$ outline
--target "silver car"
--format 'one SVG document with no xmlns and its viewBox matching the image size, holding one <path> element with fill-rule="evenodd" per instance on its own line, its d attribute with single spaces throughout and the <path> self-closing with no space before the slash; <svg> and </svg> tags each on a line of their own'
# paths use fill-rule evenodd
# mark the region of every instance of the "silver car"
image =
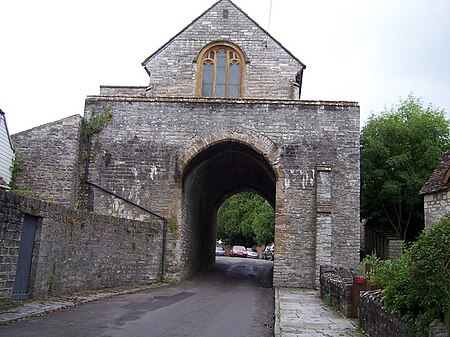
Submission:
<svg viewBox="0 0 450 337">
<path fill-rule="evenodd" d="M 247 257 L 249 258 L 258 259 L 259 257 L 259 253 L 258 255 L 257 251 L 252 248 L 247 248 Z"/>
<path fill-rule="evenodd" d="M 220 246 L 216 246 L 215 253 L 216 256 L 226 256 L 226 252 L 224 248 Z"/>
</svg>

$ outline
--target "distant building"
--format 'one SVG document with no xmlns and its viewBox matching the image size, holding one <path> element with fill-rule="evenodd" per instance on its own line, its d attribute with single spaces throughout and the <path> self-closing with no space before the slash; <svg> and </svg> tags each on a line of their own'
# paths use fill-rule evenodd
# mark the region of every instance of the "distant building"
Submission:
<svg viewBox="0 0 450 337">
<path fill-rule="evenodd" d="M 11 173 L 10 169 L 14 158 L 14 151 L 12 143 L 9 134 L 6 121 L 5 113 L 0 109 L 0 188 L 7 189 L 11 178 Z"/>
<path fill-rule="evenodd" d="M 420 191 L 419 194 L 424 196 L 425 227 L 431 227 L 450 214 L 450 185 L 449 181 L 450 177 L 450 151 L 447 151 L 444 155 L 442 160 L 428 180 L 426 182 Z"/>
</svg>

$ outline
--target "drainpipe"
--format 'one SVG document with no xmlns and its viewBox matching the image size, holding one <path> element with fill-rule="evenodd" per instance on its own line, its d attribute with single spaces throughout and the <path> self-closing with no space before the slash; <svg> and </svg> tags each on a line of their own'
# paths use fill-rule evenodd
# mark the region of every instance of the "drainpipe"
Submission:
<svg viewBox="0 0 450 337">
<path fill-rule="evenodd" d="M 165 266 L 166 253 L 167 241 L 167 226 L 168 222 L 167 218 L 163 216 L 158 214 L 153 211 L 141 206 L 130 200 L 117 194 L 86 179 L 85 182 L 89 185 L 93 186 L 107 193 L 112 195 L 117 198 L 126 202 L 158 218 L 163 221 L 163 235 L 161 264 L 160 277 L 160 282 L 164 282 Z"/>
</svg>

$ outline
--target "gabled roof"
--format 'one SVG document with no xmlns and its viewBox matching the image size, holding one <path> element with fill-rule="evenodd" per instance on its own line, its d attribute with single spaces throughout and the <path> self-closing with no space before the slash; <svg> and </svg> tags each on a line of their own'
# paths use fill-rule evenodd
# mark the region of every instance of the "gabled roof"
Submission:
<svg viewBox="0 0 450 337">
<path fill-rule="evenodd" d="M 247 14 L 230 0 L 219 0 L 210 7 L 178 33 L 156 51 L 144 60 L 141 64 L 144 66 L 155 56 L 167 47 L 174 40 L 191 26 L 208 12 L 220 3 L 223 2 L 227 2 L 234 6 L 234 7 L 244 15 L 260 29 L 271 39 L 277 44 L 288 54 L 299 63 L 304 70 L 307 66 L 302 62 L 287 49 L 277 40 L 269 33 L 263 28 Z"/>
<path fill-rule="evenodd" d="M 419 192 L 420 195 L 434 193 L 449 190 L 450 186 L 449 182 L 450 178 L 450 149 L 444 155 L 442 160 L 428 180 L 425 183 Z"/>
</svg>

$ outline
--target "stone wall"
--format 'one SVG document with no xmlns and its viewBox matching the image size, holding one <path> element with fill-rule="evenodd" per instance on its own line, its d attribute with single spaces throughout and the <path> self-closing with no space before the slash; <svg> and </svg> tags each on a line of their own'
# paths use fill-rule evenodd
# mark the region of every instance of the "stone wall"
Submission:
<svg viewBox="0 0 450 337">
<path fill-rule="evenodd" d="M 425 227 L 431 227 L 450 215 L 450 191 L 443 191 L 439 192 L 430 194 L 424 194 L 424 203 L 425 223 Z"/>
<path fill-rule="evenodd" d="M 142 285 L 157 281 L 161 275 L 163 224 L 160 219 L 144 222 L 99 215 L 77 211 L 56 204 L 19 196 L 0 191 L 0 299 L 10 298 L 14 285 L 24 215 L 27 214 L 39 217 L 33 253 L 31 276 L 29 287 L 30 293 L 37 297 L 50 293 L 55 294 L 97 288 L 127 285 Z"/>
<path fill-rule="evenodd" d="M 404 324 L 402 323 L 400 315 L 389 311 L 383 307 L 381 290 L 375 290 L 361 293 L 359 307 L 359 321 L 361 326 L 369 337 L 408 337 Z M 436 320 L 429 326 L 427 337 L 447 337 L 449 334 L 442 321 Z"/>
<path fill-rule="evenodd" d="M 327 301 L 331 301 L 331 305 L 337 310 L 347 317 L 352 317 L 352 294 L 353 276 L 351 272 L 342 268 L 335 268 L 328 266 L 321 266 L 320 271 L 320 297 Z"/>
<path fill-rule="evenodd" d="M 369 337 L 408 337 L 404 326 L 399 315 L 388 311 L 383 307 L 381 290 L 375 290 L 361 293 L 359 305 L 359 319 L 360 325 Z"/>
<path fill-rule="evenodd" d="M 199 255 L 198 251 L 208 251 L 215 240 L 215 211 L 225 196 L 244 188 L 251 188 L 263 194 L 276 208 L 274 284 L 282 286 L 318 287 L 318 265 L 323 261 L 335 266 L 356 267 L 359 262 L 359 106 L 350 102 L 321 102 L 257 100 L 191 99 L 102 96 L 90 96 L 86 101 L 85 114 L 104 105 L 111 106 L 112 118 L 104 129 L 95 135 L 89 165 L 89 180 L 96 183 L 168 218 L 174 219 L 175 229 L 169 249 L 178 268 L 168 268 L 177 277 L 182 277 L 201 262 L 191 258 Z M 103 213 L 136 217 L 140 214 L 131 214 L 119 204 L 115 205 L 94 190 L 94 209 Z M 319 191 L 316 184 L 319 167 L 321 180 Z M 192 172 L 196 180 L 188 179 Z M 186 270 L 184 264 L 194 264 Z M 315 226 L 320 221 L 320 232 Z M 191 227 L 189 223 L 204 227 Z"/>
<path fill-rule="evenodd" d="M 11 136 L 16 153 L 16 157 L 22 162 L 23 169 L 17 175 L 16 179 L 19 190 L 29 190 L 32 196 L 41 198 L 68 206 L 74 206 L 76 202 L 78 189 L 79 177 L 79 142 L 81 127 L 81 116 L 75 115 L 51 123 L 40 126 L 15 134 Z"/>
<path fill-rule="evenodd" d="M 431 323 L 429 328 L 428 335 L 427 337 L 449 337 L 450 335 L 450 331 L 445 327 L 444 322 L 439 320 L 435 320 L 435 321 Z"/>
</svg>

